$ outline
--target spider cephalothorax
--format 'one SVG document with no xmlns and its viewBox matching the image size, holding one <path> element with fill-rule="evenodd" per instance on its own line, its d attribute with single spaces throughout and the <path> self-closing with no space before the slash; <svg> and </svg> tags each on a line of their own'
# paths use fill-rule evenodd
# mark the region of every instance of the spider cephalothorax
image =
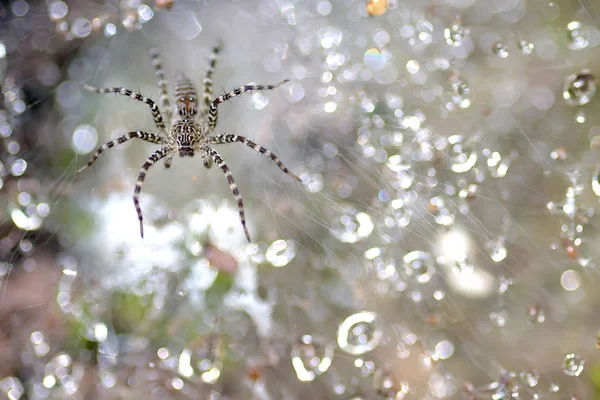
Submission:
<svg viewBox="0 0 600 400">
<path fill-rule="evenodd" d="M 205 77 L 203 81 L 204 87 L 203 100 L 199 108 L 195 85 L 182 73 L 176 74 L 173 96 L 175 101 L 173 107 L 168 94 L 167 85 L 159 54 L 154 48 L 150 52 L 160 91 L 160 108 L 149 98 L 125 88 L 116 87 L 100 89 L 83 84 L 85 89 L 98 93 L 117 93 L 147 104 L 150 109 L 159 134 L 143 131 L 130 132 L 98 148 L 88 163 L 76 172 L 79 173 L 93 164 L 101 153 L 130 139 L 137 138 L 156 144 L 161 144 L 161 148 L 150 155 L 140 170 L 133 198 L 140 224 L 140 233 L 143 238 L 143 219 L 139 201 L 139 195 L 147 172 L 152 165 L 164 158 L 166 168 L 170 167 L 174 155 L 178 153 L 182 156 L 193 156 L 196 152 L 200 153 L 204 166 L 208 168 L 214 163 L 222 170 L 237 201 L 240 218 L 246 237 L 250 242 L 250 236 L 246 226 L 243 201 L 232 174 L 227 165 L 218 153 L 210 145 L 239 142 L 270 158 L 282 171 L 296 180 L 301 181 L 299 177 L 288 170 L 271 151 L 242 136 L 231 134 L 213 135 L 218 116 L 217 107 L 229 99 L 254 90 L 270 90 L 280 86 L 289 81 L 284 80 L 274 85 L 246 85 L 214 98 L 212 91 L 212 76 L 220 49 L 217 45 L 213 50 Z M 164 113 L 169 129 L 167 130 L 161 109 Z"/>
</svg>

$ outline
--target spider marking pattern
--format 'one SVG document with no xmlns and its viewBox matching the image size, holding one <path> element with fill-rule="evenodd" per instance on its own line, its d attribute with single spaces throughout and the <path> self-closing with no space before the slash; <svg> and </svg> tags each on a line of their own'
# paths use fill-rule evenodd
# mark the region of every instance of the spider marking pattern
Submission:
<svg viewBox="0 0 600 400">
<path fill-rule="evenodd" d="M 150 167 L 165 158 L 165 167 L 170 168 L 173 156 L 179 153 L 180 157 L 193 156 L 198 152 L 205 167 L 210 168 L 214 162 L 223 172 L 238 205 L 239 216 L 247 241 L 251 241 L 246 224 L 243 200 L 230 169 L 217 151 L 210 146 L 239 142 L 268 157 L 286 174 L 301 183 L 300 178 L 289 170 L 271 151 L 245 137 L 234 134 L 214 135 L 218 117 L 218 106 L 229 99 L 256 90 L 272 90 L 286 83 L 288 78 L 275 84 L 267 84 L 245 85 L 215 98 L 212 89 L 212 78 L 220 49 L 219 45 L 214 47 L 203 82 L 204 88 L 202 102 L 198 103 L 198 98 L 194 84 L 182 73 L 178 73 L 175 78 L 172 104 L 168 92 L 168 85 L 162 65 L 162 61 L 156 49 L 150 49 L 150 55 L 157 79 L 160 92 L 159 106 L 150 98 L 126 88 L 119 87 L 96 88 L 83 83 L 82 88 L 97 93 L 113 93 L 125 96 L 148 105 L 159 134 L 143 131 L 135 131 L 127 133 L 99 147 L 92 156 L 88 163 L 78 170 L 76 175 L 95 163 L 99 156 L 105 151 L 134 138 L 161 145 L 160 149 L 153 152 L 140 169 L 133 196 L 133 200 L 140 224 L 140 234 L 143 239 L 143 217 L 139 202 L 142 186 Z"/>
</svg>

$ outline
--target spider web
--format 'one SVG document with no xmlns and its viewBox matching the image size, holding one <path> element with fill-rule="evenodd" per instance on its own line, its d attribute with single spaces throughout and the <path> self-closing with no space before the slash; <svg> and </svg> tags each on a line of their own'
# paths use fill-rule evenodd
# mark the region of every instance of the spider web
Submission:
<svg viewBox="0 0 600 400">
<path fill-rule="evenodd" d="M 394 3 L 385 16 L 363 19 L 364 5 L 355 1 L 288 3 L 269 1 L 178 3 L 172 10 L 157 12 L 139 32 L 120 32 L 109 38 L 99 36 L 69 50 L 68 79 L 54 90 L 53 118 L 38 124 L 43 127 L 58 117 L 52 142 L 39 138 L 46 152 L 28 158 L 33 162 L 72 145 L 92 148 L 131 130 L 156 131 L 147 106 L 122 97 L 95 95 L 78 90 L 73 82 L 85 82 L 97 87 L 123 86 L 158 99 L 156 80 L 146 51 L 158 47 L 170 85 L 177 70 L 185 72 L 202 91 L 201 82 L 211 47 L 220 39 L 224 44 L 212 85 L 216 95 L 247 83 L 274 83 L 289 76 L 293 82 L 275 90 L 247 95 L 220 106 L 217 133 L 241 134 L 272 150 L 290 169 L 305 180 L 302 186 L 285 176 L 267 159 L 238 143 L 217 148 L 230 167 L 244 199 L 248 226 L 256 244 L 247 247 L 228 185 L 218 168 L 204 169 L 199 159 L 175 159 L 170 170 L 157 163 L 148 174 L 140 201 L 150 233 L 141 240 L 131 196 L 139 168 L 154 147 L 134 141 L 107 152 L 76 181 L 72 175 L 90 156 L 84 153 L 68 162 L 53 194 L 46 226 L 64 250 L 56 261 L 62 270 L 58 290 L 59 312 L 49 290 L 23 307 L 39 308 L 41 315 L 63 312 L 78 322 L 77 333 L 105 324 L 109 338 L 119 330 L 109 320 L 114 298 L 131 294 L 150 301 L 141 327 L 129 328 L 132 336 L 149 338 L 144 359 L 163 347 L 176 354 L 194 338 L 220 333 L 232 338 L 243 365 L 222 369 L 224 383 L 214 389 L 240 396 L 244 389 L 257 398 L 353 396 L 375 396 L 382 373 L 390 375 L 396 392 L 406 383 L 415 393 L 452 398 L 470 395 L 460 387 L 472 381 L 477 399 L 515 387 L 520 375 L 536 370 L 538 385 L 521 384 L 521 396 L 551 392 L 552 383 L 560 387 L 556 397 L 570 393 L 590 399 L 596 366 L 594 313 L 597 273 L 593 267 L 597 235 L 593 216 L 585 225 L 577 255 L 571 258 L 560 236 L 564 215 L 551 215 L 546 204 L 563 202 L 568 186 L 584 185 L 577 207 L 593 207 L 596 201 L 590 183 L 598 156 L 588 151 L 590 133 L 598 124 L 598 108 L 593 102 L 584 108 L 586 124 L 573 122 L 576 112 L 561 102 L 564 76 L 599 64 L 592 47 L 570 52 L 560 29 L 576 18 L 592 26 L 598 26 L 597 8 L 577 2 L 560 2 L 560 17 L 553 19 L 546 3 L 514 23 L 510 16 L 521 6 L 498 8 L 486 26 L 483 2 L 434 5 L 425 10 L 419 2 Z M 320 343 L 335 345 L 338 327 L 349 315 L 365 310 L 376 313 L 383 339 L 373 351 L 356 356 L 337 347 L 331 368 L 307 384 L 289 361 L 300 335 L 311 335 Z M 452 25 L 451 11 L 470 24 L 473 55 L 468 57 L 449 51 L 439 28 Z M 471 89 L 471 106 L 449 110 L 447 89 L 457 71 Z M 579 378 L 563 373 L 563 358 L 570 353 L 582 355 L 587 365 Z M 172 327 L 168 314 L 193 333 L 162 337 L 148 333 L 163 322 Z M 1 288 L 2 308 L 13 309 L 15 271 L 7 270 L 8 281 Z M 519 55 L 512 35 L 515 30 L 536 44 L 536 54 Z M 510 47 L 507 61 L 482 49 L 497 36 Z M 406 255 L 419 251 L 429 255 L 430 272 L 405 262 Z M 39 359 L 42 365 L 64 347 L 47 339 L 53 351 Z M 435 23 L 433 45 L 426 45 L 427 21 Z M 44 252 L 46 237 L 32 238 L 36 253 Z M 497 177 L 496 153 L 509 168 Z M 547 56 L 549 39 L 564 58 Z M 248 376 L 234 384 L 229 377 L 233 370 Z M 37 354 L 31 337 L 22 354 Z M 394 62 L 378 66 L 388 49 Z M 230 288 L 218 289 L 224 276 L 230 276 Z M 77 275 L 77 283 L 65 284 L 68 274 Z M 417 29 L 412 36 L 401 28 L 409 25 Z M 580 288 L 567 292 L 570 278 Z M 60 293 L 69 293 L 73 298 L 61 303 Z M 215 286 L 220 305 L 211 304 Z M 379 50 L 374 57 L 364 55 L 371 47 Z M 251 374 L 255 367 L 262 372 L 257 380 Z M 10 319 L 23 314 L 17 306 Z M 462 169 L 476 155 L 472 168 Z M 72 136 L 83 131 L 79 143 Z M 284 359 L 273 363 L 272 354 Z"/>
</svg>

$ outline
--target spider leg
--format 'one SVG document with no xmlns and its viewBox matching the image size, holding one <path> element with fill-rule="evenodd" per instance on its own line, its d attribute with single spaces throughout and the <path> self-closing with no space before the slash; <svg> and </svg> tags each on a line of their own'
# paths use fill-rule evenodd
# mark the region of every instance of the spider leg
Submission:
<svg viewBox="0 0 600 400">
<path fill-rule="evenodd" d="M 95 163 L 100 154 L 109 149 L 125 142 L 133 138 L 137 138 L 153 143 L 158 144 L 162 144 L 162 138 L 152 133 L 147 132 L 143 131 L 133 131 L 121 136 L 113 141 L 108 142 L 97 149 L 90 159 L 87 164 L 79 169 L 76 173 L 76 175 L 78 174 Z"/>
<path fill-rule="evenodd" d="M 216 122 L 218 117 L 218 113 L 217 109 L 218 105 L 232 98 L 240 95 L 246 92 L 249 92 L 255 90 L 271 90 L 276 88 L 284 84 L 289 81 L 289 79 L 285 79 L 276 84 L 272 85 L 264 85 L 260 84 L 256 85 L 247 85 L 237 88 L 230 92 L 222 95 L 216 98 L 210 105 L 208 115 L 208 124 L 210 129 L 214 129 L 216 126 Z"/>
<path fill-rule="evenodd" d="M 212 76 L 215 70 L 218 55 L 221 49 L 221 43 L 218 43 L 213 49 L 212 53 L 209 58 L 209 63 L 204 80 L 203 81 L 204 89 L 203 98 L 202 115 L 207 115 L 210 108 L 211 100 L 213 98 L 212 85 Z M 216 126 L 216 119 L 215 124 Z"/>
<path fill-rule="evenodd" d="M 155 70 L 155 73 L 158 80 L 158 84 L 160 91 L 160 107 L 165 114 L 166 119 L 168 124 L 170 124 L 172 117 L 172 110 L 168 93 L 168 83 L 165 77 L 164 71 L 162 67 L 162 61 L 159 52 L 155 47 L 150 50 L 150 55 L 152 64 Z"/>
<path fill-rule="evenodd" d="M 165 166 L 166 168 L 170 168 L 172 163 L 173 155 L 170 155 L 166 157 L 165 162 Z"/>
<path fill-rule="evenodd" d="M 271 158 L 275 163 L 283 172 L 299 182 L 303 182 L 300 178 L 289 170 L 279 159 L 276 155 L 266 148 L 250 140 L 245 137 L 234 134 L 223 134 L 225 135 L 220 135 L 209 138 L 209 143 L 216 144 L 221 144 L 239 142 L 243 143 L 257 152 Z"/>
<path fill-rule="evenodd" d="M 251 242 L 250 235 L 246 226 L 245 216 L 242 197 L 237 186 L 234 181 L 233 176 L 230 170 L 224 161 L 218 153 L 213 149 L 205 145 L 202 149 L 203 149 L 217 166 L 223 171 L 228 182 L 232 192 L 238 203 L 238 207 L 241 223 L 243 227 L 244 232 L 248 242 Z"/>
<path fill-rule="evenodd" d="M 104 88 L 97 88 L 90 86 L 86 84 L 82 84 L 83 88 L 89 91 L 101 94 L 106 93 L 114 93 L 129 97 L 133 99 L 144 103 L 149 106 L 155 123 L 157 127 L 160 131 L 165 131 L 165 125 L 162 116 L 158 107 L 151 99 L 138 93 L 133 92 L 130 89 L 118 87 Z"/>
<path fill-rule="evenodd" d="M 156 151 L 150 155 L 140 170 L 137 182 L 134 191 L 133 200 L 140 224 L 140 234 L 143 239 L 143 221 L 142 212 L 139 203 L 139 197 L 146 174 L 150 167 L 158 161 L 171 153 L 172 153 L 172 148 L 166 147 Z"/>
</svg>

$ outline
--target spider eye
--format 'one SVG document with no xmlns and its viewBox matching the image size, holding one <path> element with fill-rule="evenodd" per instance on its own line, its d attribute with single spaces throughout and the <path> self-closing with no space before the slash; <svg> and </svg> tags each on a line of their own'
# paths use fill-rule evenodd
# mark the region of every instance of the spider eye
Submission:
<svg viewBox="0 0 600 400">
<path fill-rule="evenodd" d="M 196 101 L 195 97 L 189 97 L 189 102 L 195 102 Z"/>
<path fill-rule="evenodd" d="M 185 102 L 185 97 L 182 97 L 178 100 L 181 102 Z"/>
</svg>

